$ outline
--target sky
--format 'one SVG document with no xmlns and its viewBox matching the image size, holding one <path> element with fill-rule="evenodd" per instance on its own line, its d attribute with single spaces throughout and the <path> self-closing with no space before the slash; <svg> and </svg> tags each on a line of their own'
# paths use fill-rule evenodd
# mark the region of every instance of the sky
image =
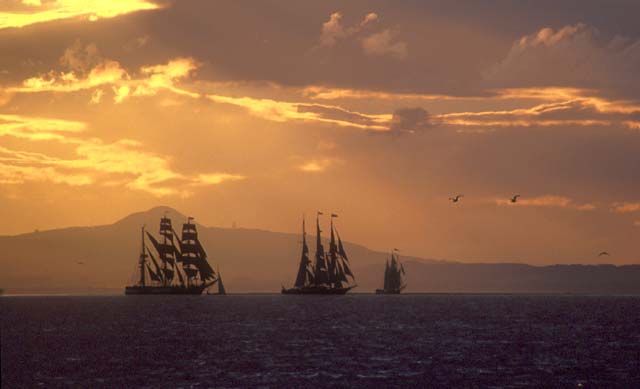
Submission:
<svg viewBox="0 0 640 389">
<path fill-rule="evenodd" d="M 15 234 L 55 228 L 109 224 L 131 213 L 168 204 L 206 225 L 298 232 L 303 214 L 310 222 L 318 210 L 336 213 L 343 238 L 381 251 L 396 247 L 406 255 L 471 262 L 582 263 L 640 263 L 640 26 L 638 1 L 547 0 L 535 1 L 325 1 L 93 0 L 0 0 L 0 196 L 1 234 Z M 457 204 L 448 198 L 462 193 Z M 597 257 L 602 250 L 612 255 Z"/>
</svg>

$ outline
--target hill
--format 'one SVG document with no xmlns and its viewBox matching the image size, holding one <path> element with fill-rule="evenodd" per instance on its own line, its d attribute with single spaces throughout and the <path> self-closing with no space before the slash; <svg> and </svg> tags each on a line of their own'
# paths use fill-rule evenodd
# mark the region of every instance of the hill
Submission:
<svg viewBox="0 0 640 389">
<path fill-rule="evenodd" d="M 176 231 L 187 216 L 169 207 L 157 207 L 144 212 L 134 213 L 113 224 L 93 227 L 76 227 L 0 237 L 0 246 L 3 254 L 0 258 L 0 286 L 8 293 L 121 293 L 124 286 L 132 281 L 140 245 L 140 227 L 145 224 L 151 232 L 157 232 L 159 220 L 165 214 L 172 218 Z M 404 261 L 407 272 L 408 292 L 493 292 L 588 293 L 640 293 L 640 266 L 577 265 L 534 266 L 523 264 L 496 263 L 474 264 L 405 257 Z M 220 228 L 198 225 L 200 237 L 214 265 L 219 266 L 229 292 L 278 292 L 281 285 L 291 285 L 294 279 L 300 250 L 300 235 L 241 228 Z M 361 245 L 344 242 L 357 278 L 358 292 L 369 292 L 380 286 L 387 253 L 372 251 Z"/>
</svg>

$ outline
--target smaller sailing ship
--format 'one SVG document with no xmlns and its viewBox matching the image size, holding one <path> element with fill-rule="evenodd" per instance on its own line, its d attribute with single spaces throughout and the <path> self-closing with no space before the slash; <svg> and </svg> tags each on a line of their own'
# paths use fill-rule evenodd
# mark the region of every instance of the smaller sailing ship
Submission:
<svg viewBox="0 0 640 389">
<path fill-rule="evenodd" d="M 377 289 L 375 294 L 400 294 L 401 292 L 406 286 L 403 282 L 403 277 L 405 274 L 404 266 L 399 262 L 398 250 L 394 249 L 391 253 L 391 261 L 387 260 L 385 269 L 383 289 Z"/>
<path fill-rule="evenodd" d="M 315 259 L 313 263 L 309 258 L 309 250 L 306 241 L 305 221 L 303 217 L 302 233 L 303 237 L 301 258 L 295 283 L 293 287 L 288 289 L 282 287 L 282 294 L 312 294 L 343 295 L 356 286 L 348 281 L 355 282 L 355 278 L 350 268 L 348 258 L 340 237 L 334 226 L 333 219 L 337 217 L 336 213 L 331 215 L 331 232 L 329 252 L 325 252 L 322 242 L 319 217 L 323 212 L 317 212 L 317 233 Z"/>
<path fill-rule="evenodd" d="M 174 230 L 170 220 L 167 216 L 161 218 L 160 225 L 160 231 L 161 239 L 157 239 L 142 227 L 141 246 L 137 270 L 137 284 L 125 287 L 125 295 L 154 294 L 185 294 L 189 295 L 200 294 L 206 290 L 210 294 L 208 289 L 218 283 L 218 294 L 226 294 L 219 271 L 214 271 L 207 259 L 207 255 L 199 239 L 193 218 L 189 217 L 183 225 L 181 237 Z M 150 249 L 146 244 L 146 237 L 150 241 L 154 250 Z"/>
</svg>

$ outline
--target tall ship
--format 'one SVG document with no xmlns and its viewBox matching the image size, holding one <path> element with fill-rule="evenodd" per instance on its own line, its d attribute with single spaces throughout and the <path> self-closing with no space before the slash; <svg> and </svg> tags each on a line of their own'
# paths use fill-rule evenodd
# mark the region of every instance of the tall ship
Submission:
<svg viewBox="0 0 640 389">
<path fill-rule="evenodd" d="M 196 226 L 191 217 L 183 224 L 181 236 L 173 229 L 171 219 L 165 216 L 160 219 L 159 240 L 142 227 L 141 232 L 141 246 L 136 273 L 137 283 L 125 288 L 125 295 L 168 294 L 201 294 L 206 290 L 208 294 L 226 294 L 219 271 L 214 271 L 207 259 L 207 255 L 198 237 Z M 217 293 L 209 293 L 215 284 L 217 284 Z M 151 243 L 151 248 L 147 244 L 147 240 Z"/>
<path fill-rule="evenodd" d="M 403 276 L 406 274 L 403 266 L 399 259 L 398 250 L 394 249 L 391 253 L 391 259 L 386 262 L 384 277 L 384 284 L 383 289 L 377 289 L 375 294 L 400 294 L 401 292 L 406 286 L 403 280 Z"/>
<path fill-rule="evenodd" d="M 331 234 L 328 254 L 324 249 L 322 242 L 319 217 L 323 213 L 318 211 L 316 221 L 317 230 L 316 241 L 316 249 L 314 261 L 309 259 L 309 249 L 306 240 L 305 220 L 303 216 L 302 231 L 302 251 L 295 283 L 293 287 L 288 289 L 282 287 L 282 294 L 309 294 L 332 295 L 343 295 L 355 287 L 355 277 L 350 268 L 348 258 L 340 237 L 334 226 L 333 219 L 338 216 L 331 213 Z"/>
</svg>

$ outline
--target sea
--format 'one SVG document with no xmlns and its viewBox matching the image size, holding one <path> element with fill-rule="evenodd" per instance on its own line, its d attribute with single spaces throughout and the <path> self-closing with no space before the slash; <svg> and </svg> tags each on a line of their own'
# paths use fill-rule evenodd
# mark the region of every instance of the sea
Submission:
<svg viewBox="0 0 640 389">
<path fill-rule="evenodd" d="M 0 296 L 2 388 L 28 387 L 243 388 L 395 387 L 494 388 L 542 387 L 547 388 L 640 388 L 640 296 L 530 295 L 416 294 L 382 296 L 362 294 L 339 296 L 286 296 L 271 295 L 180 296 Z"/>
</svg>

